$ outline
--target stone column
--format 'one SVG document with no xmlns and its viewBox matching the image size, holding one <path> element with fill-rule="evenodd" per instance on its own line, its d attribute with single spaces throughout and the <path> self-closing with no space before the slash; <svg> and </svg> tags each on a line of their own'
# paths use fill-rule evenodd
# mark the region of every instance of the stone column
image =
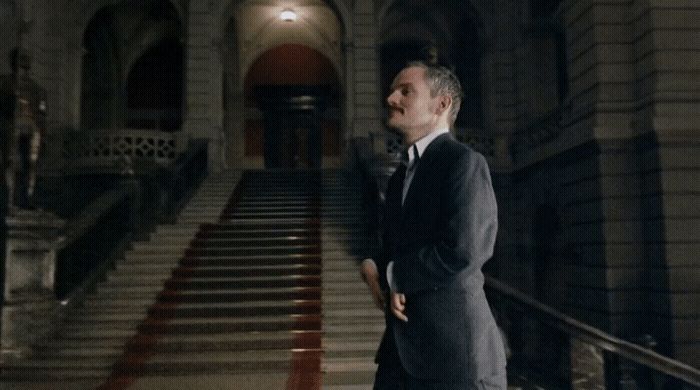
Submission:
<svg viewBox="0 0 700 390">
<path fill-rule="evenodd" d="M 209 153 L 210 169 L 219 170 L 223 165 L 221 147 L 224 138 L 222 134 L 222 76 L 219 47 L 212 34 L 214 25 L 210 2 L 190 2 L 189 8 L 186 33 L 186 55 L 185 120 L 183 126 L 183 131 L 192 138 L 205 138 L 209 140 Z"/>
<path fill-rule="evenodd" d="M 638 112 L 634 119 L 635 130 L 641 135 L 638 150 L 639 165 L 641 172 L 641 209 L 643 213 L 645 238 L 643 247 L 646 271 L 642 280 L 649 286 L 644 301 L 648 302 L 646 320 L 654 338 L 658 339 L 660 351 L 684 362 L 692 364 L 700 361 L 700 308 L 697 299 L 700 293 L 700 169 L 700 78 L 699 28 L 700 2 L 685 0 L 636 0 L 631 18 L 634 34 L 634 54 L 636 65 L 635 95 Z"/>
<path fill-rule="evenodd" d="M 563 235 L 572 255 L 570 262 L 564 266 L 570 295 L 565 302 L 567 311 L 590 324 L 622 337 L 633 336 L 640 319 L 642 300 L 638 298 L 642 287 L 639 283 L 640 263 L 638 248 L 643 239 L 640 229 L 642 225 L 637 207 L 639 188 L 637 180 L 638 174 L 634 161 L 634 151 L 627 147 L 635 135 L 631 129 L 633 66 L 631 56 L 631 30 L 629 25 L 630 7 L 628 1 L 613 1 L 602 3 L 565 0 L 559 12 L 564 23 L 567 46 L 569 93 L 562 118 L 563 132 L 558 143 L 573 152 L 575 163 L 565 168 L 562 183 L 562 197 Z M 584 279 L 574 275 L 588 275 Z"/>
<path fill-rule="evenodd" d="M 373 0 L 356 0 L 353 7 L 353 22 L 354 42 L 351 71 L 354 75 L 354 84 L 352 88 L 354 95 L 352 134 L 355 137 L 366 137 L 369 133 L 383 131 L 382 117 L 381 110 L 383 99 L 380 89 L 379 72 L 380 67 L 377 46 L 379 21 L 376 20 L 375 6 Z"/>
<path fill-rule="evenodd" d="M 85 49 L 80 42 L 69 42 L 63 54 L 64 58 L 63 64 L 64 64 L 65 81 L 62 95 L 64 98 L 63 109 L 64 107 L 63 120 L 64 126 L 76 130 L 80 129 L 81 113 L 81 101 L 82 75 L 83 57 L 85 54 Z"/>
<path fill-rule="evenodd" d="M 19 357 L 27 354 L 35 341 L 50 333 L 54 326 L 52 316 L 58 304 L 54 291 L 57 249 L 60 242 L 60 234 L 64 221 L 49 213 L 41 211 L 27 211 L 21 210 L 6 218 L 7 230 L 7 239 L 5 253 L 5 274 L 2 311 L 0 327 L 0 358 L 11 357 Z"/>
</svg>

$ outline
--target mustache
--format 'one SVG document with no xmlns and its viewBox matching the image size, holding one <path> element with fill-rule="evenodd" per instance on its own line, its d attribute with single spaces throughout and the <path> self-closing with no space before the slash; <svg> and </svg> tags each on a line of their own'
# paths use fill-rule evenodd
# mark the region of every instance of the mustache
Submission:
<svg viewBox="0 0 700 390">
<path fill-rule="evenodd" d="M 405 111 L 401 108 L 396 106 L 388 106 L 387 108 L 389 112 L 398 111 L 396 112 L 402 113 Z"/>
</svg>

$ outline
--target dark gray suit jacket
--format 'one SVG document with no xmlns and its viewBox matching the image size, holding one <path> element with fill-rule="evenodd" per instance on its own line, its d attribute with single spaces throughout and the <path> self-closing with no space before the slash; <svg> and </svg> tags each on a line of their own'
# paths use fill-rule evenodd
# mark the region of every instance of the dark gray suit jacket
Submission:
<svg viewBox="0 0 700 390">
<path fill-rule="evenodd" d="M 393 272 L 399 291 L 407 296 L 406 314 L 409 321 L 404 323 L 387 312 L 387 327 L 377 358 L 380 365 L 389 337 L 393 337 L 402 364 L 408 373 L 416 378 L 474 383 L 478 388 L 480 382 L 499 375 L 505 375 L 505 359 L 504 346 L 484 293 L 482 267 L 492 255 L 497 231 L 497 208 L 488 167 L 483 156 L 446 134 L 438 137 L 426 148 L 418 164 L 403 206 L 401 200 L 403 178 L 393 175 L 388 185 L 382 251 L 376 259 L 380 275 L 386 275 L 387 262 L 394 261 Z M 383 287 L 388 288 L 385 277 L 380 277 Z"/>
</svg>

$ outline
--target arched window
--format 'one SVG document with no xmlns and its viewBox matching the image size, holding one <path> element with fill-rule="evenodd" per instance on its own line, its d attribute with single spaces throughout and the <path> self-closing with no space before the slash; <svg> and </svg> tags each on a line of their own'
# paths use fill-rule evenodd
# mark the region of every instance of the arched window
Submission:
<svg viewBox="0 0 700 390">
<path fill-rule="evenodd" d="M 106 7 L 98 12 L 91 20 L 84 34 L 83 45 L 85 52 L 83 56 L 81 106 L 81 127 L 88 129 L 98 129 L 111 128 L 117 125 L 117 109 L 119 96 L 121 67 L 120 53 L 117 34 L 114 28 L 114 7 Z"/>
<path fill-rule="evenodd" d="M 561 106 L 569 92 L 568 77 L 568 69 L 565 30 L 556 15 L 562 0 L 530 0 L 530 6 L 532 21 L 527 31 L 527 35 L 531 40 L 533 53 L 532 58 L 537 64 L 533 64 L 534 76 L 540 82 L 540 86 L 544 88 L 548 85 L 552 85 L 553 80 L 556 84 L 556 102 Z"/>
<path fill-rule="evenodd" d="M 169 0 L 128 0 L 104 7 L 93 16 L 83 34 L 83 45 L 85 52 L 83 57 L 81 103 L 81 128 L 86 129 L 116 129 L 126 125 L 151 128 L 164 126 L 171 130 L 178 125 L 181 107 L 171 108 L 182 102 L 182 88 L 184 76 L 182 62 L 183 51 L 179 42 L 182 37 L 182 26 L 177 10 Z M 169 108 L 168 119 L 164 121 L 161 114 L 151 116 L 153 107 L 162 110 L 164 103 Z M 158 126 L 134 122 L 150 116 L 148 120 L 158 122 Z M 139 109 L 141 114 L 150 109 L 149 115 L 134 115 Z M 173 93 L 167 97 L 162 89 Z M 161 88 L 151 88 L 157 82 Z M 128 81 L 126 73 L 131 69 Z"/>
<path fill-rule="evenodd" d="M 156 129 L 168 131 L 177 131 L 182 125 L 184 53 L 182 44 L 177 39 L 166 39 L 150 49 L 135 63 L 127 78 L 127 128 Z"/>
<path fill-rule="evenodd" d="M 483 128 L 484 124 L 483 102 L 481 78 L 481 69 L 483 48 L 477 27 L 471 17 L 467 16 L 460 24 L 460 31 L 454 46 L 453 52 L 455 67 L 455 71 L 462 85 L 463 91 L 463 101 L 455 124 L 457 128 L 464 129 L 478 129 Z"/>
</svg>

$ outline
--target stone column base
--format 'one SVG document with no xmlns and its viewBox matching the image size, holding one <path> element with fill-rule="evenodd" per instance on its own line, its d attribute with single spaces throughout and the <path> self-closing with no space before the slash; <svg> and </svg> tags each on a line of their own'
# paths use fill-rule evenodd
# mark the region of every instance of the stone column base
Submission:
<svg viewBox="0 0 700 390">
<path fill-rule="evenodd" d="M 65 222 L 52 214 L 42 211 L 30 211 L 20 210 L 7 217 L 7 240 L 5 254 L 5 266 L 4 299 L 0 321 L 0 354 L 3 358 L 23 356 L 28 353 L 35 342 L 50 333 L 54 325 L 52 315 L 59 304 L 56 298 L 54 289 L 55 283 L 56 255 L 62 240 L 61 231 Z"/>
</svg>

